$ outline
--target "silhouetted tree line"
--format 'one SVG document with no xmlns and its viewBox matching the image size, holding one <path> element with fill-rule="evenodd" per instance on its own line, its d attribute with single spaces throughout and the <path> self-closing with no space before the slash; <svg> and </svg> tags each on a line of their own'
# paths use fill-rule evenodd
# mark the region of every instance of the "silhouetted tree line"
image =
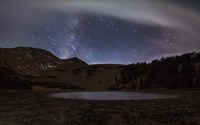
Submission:
<svg viewBox="0 0 200 125">
<path fill-rule="evenodd" d="M 128 65 L 124 67 L 121 73 L 123 84 L 132 84 L 132 88 L 136 89 L 137 88 L 141 89 L 144 88 L 195 88 L 200 87 L 200 53 L 188 53 L 180 56 L 175 56 L 164 58 L 159 59 L 161 60 L 155 60 L 150 63 L 143 62 L 141 63 L 134 64 Z"/>
</svg>

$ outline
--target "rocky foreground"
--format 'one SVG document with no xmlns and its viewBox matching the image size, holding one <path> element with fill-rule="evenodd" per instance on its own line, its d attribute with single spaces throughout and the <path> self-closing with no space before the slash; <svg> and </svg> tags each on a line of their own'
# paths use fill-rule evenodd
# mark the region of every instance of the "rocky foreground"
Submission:
<svg viewBox="0 0 200 125">
<path fill-rule="evenodd" d="M 53 98 L 46 95 L 57 92 L 53 91 L 0 91 L 0 125 L 200 125 L 200 90 L 174 90 L 172 91 L 164 91 L 164 93 L 174 94 L 178 94 L 180 96 L 175 99 L 155 100 L 139 101 L 97 101 L 75 100 L 69 100 Z M 163 91 L 153 91 L 152 92 L 160 93 Z"/>
</svg>

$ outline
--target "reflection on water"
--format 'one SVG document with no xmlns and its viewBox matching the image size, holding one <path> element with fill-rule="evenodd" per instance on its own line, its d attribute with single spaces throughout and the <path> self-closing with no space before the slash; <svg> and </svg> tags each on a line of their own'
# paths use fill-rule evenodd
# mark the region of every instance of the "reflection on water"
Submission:
<svg viewBox="0 0 200 125">
<path fill-rule="evenodd" d="M 67 92 L 63 93 L 53 94 L 51 96 L 60 98 L 71 99 L 75 99 L 92 100 L 142 100 L 159 99 L 175 98 L 178 96 L 174 95 L 169 95 L 159 94 L 147 93 L 131 92 Z"/>
</svg>

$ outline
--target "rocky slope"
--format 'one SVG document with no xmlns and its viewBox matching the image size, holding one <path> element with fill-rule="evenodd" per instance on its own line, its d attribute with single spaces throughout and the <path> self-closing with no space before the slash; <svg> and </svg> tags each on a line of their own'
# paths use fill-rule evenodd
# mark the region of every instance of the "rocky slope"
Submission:
<svg viewBox="0 0 200 125">
<path fill-rule="evenodd" d="M 26 78 L 32 83 L 47 83 L 51 84 L 68 83 L 77 86 L 81 88 L 94 89 L 106 89 L 112 84 L 116 84 L 117 78 L 118 77 L 120 77 L 120 72 L 122 67 L 119 65 L 93 65 L 89 66 L 88 64 L 77 58 L 74 58 L 62 60 L 57 58 L 57 57 L 46 51 L 41 49 L 29 48 L 17 47 L 19 48 L 14 48 L 10 49 L 0 48 L 0 68 L 5 68 L 13 71 L 16 75 L 16 77 L 20 76 L 24 76 Z"/>
</svg>

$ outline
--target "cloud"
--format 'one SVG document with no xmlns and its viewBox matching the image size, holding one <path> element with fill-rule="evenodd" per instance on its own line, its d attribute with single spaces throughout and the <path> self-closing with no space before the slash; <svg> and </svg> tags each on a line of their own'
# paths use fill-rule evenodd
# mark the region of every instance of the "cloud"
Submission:
<svg viewBox="0 0 200 125">
<path fill-rule="evenodd" d="M 5 17 L 11 20 L 15 20 L 15 22 L 20 22 L 23 24 L 36 22 L 41 20 L 45 14 L 47 15 L 57 11 L 69 11 L 73 13 L 80 14 L 96 14 L 110 16 L 125 20 L 143 23 L 153 25 L 159 25 L 170 28 L 179 29 L 193 36 L 198 37 L 197 33 L 200 28 L 200 17 L 199 12 L 192 9 L 188 7 L 179 5 L 174 2 L 169 2 L 166 0 L 18 0 L 14 2 L 12 0 L 8 0 L 0 4 L 0 17 Z"/>
<path fill-rule="evenodd" d="M 69 11 L 80 14 L 81 13 L 91 13 L 112 16 L 118 18 L 132 21 L 136 21 L 142 23 L 148 23 L 154 25 L 160 25 L 168 27 L 179 28 L 186 31 L 191 32 L 196 32 L 195 30 L 200 28 L 200 17 L 199 13 L 191 9 L 184 6 L 180 6 L 172 2 L 168 2 L 165 0 L 107 0 L 17 0 L 14 2 L 11 0 L 7 0 L 7 2 L 3 2 L 0 6 L 1 10 L 0 12 L 0 16 L 5 15 L 3 16 L 11 17 L 17 19 L 22 19 L 22 21 L 35 21 L 40 20 L 37 18 L 41 18 L 41 13 L 55 11 L 55 10 L 60 11 Z"/>
<path fill-rule="evenodd" d="M 77 13 L 91 13 L 111 16 L 122 19 L 132 21 L 136 21 L 142 23 L 148 23 L 154 25 L 160 25 L 173 28 L 177 28 L 193 34 L 200 29 L 200 17 L 199 12 L 197 12 L 188 7 L 183 6 L 179 6 L 179 5 L 172 2 L 168 2 L 163 0 L 125 0 L 121 1 L 117 0 L 43 0 L 43 2 L 41 2 L 37 5 L 43 8 L 44 8 L 60 10 L 65 10 Z"/>
</svg>

